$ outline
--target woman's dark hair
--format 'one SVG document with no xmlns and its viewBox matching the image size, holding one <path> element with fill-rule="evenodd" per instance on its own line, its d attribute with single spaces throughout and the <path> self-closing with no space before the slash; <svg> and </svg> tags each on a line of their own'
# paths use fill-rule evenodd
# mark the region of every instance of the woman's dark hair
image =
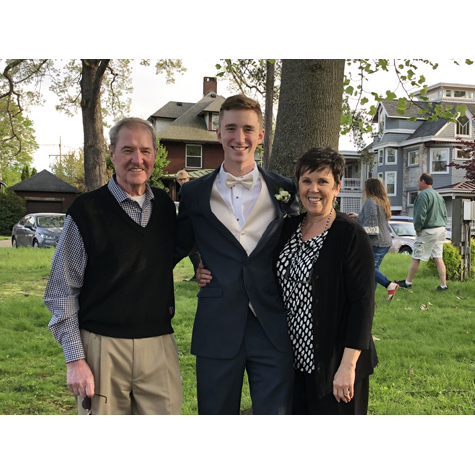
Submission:
<svg viewBox="0 0 475 475">
<path fill-rule="evenodd" d="M 295 173 L 298 182 L 303 173 L 317 171 L 326 168 L 330 169 L 333 175 L 336 186 L 340 183 L 344 173 L 345 164 L 345 160 L 342 155 L 332 148 L 330 147 L 323 148 L 319 147 L 315 147 L 310 149 L 306 152 L 297 160 Z"/>
</svg>

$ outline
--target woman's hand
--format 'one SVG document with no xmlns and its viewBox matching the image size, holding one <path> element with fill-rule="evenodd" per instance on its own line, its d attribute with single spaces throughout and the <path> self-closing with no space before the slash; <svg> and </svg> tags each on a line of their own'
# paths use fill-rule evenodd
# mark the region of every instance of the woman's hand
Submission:
<svg viewBox="0 0 475 475">
<path fill-rule="evenodd" d="M 349 348 L 345 348 L 340 366 L 335 374 L 333 382 L 333 393 L 335 398 L 338 402 L 342 401 L 346 403 L 350 402 L 354 395 L 354 387 L 356 363 L 362 350 L 358 350 Z"/>
<path fill-rule="evenodd" d="M 199 264 L 196 271 L 196 280 L 199 286 L 202 287 L 206 286 L 207 284 L 211 282 L 212 278 L 211 272 L 209 270 L 205 269 L 202 263 L 199 263 Z"/>
</svg>

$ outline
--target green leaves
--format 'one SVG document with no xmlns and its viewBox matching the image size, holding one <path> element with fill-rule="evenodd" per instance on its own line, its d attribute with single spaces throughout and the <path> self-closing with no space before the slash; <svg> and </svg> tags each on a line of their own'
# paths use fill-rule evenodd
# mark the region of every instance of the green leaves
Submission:
<svg viewBox="0 0 475 475">
<path fill-rule="evenodd" d="M 399 98 L 397 102 L 398 102 L 398 106 L 397 110 L 398 114 L 404 115 L 408 105 L 408 99 L 405 97 L 401 97 L 403 98 Z"/>
<path fill-rule="evenodd" d="M 455 110 L 456 110 L 456 114 L 457 112 L 460 116 L 465 115 L 467 110 L 467 106 L 465 104 L 461 104 L 457 106 Z"/>
</svg>

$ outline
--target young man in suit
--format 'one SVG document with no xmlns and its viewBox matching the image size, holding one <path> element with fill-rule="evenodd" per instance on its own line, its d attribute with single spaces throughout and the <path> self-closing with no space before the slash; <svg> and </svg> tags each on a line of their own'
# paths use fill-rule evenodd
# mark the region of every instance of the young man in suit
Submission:
<svg viewBox="0 0 475 475">
<path fill-rule="evenodd" d="M 254 155 L 256 148 L 263 141 L 262 114 L 259 104 L 243 95 L 226 98 L 221 108 L 217 136 L 224 149 L 224 162 L 213 173 L 188 183 L 182 190 L 176 230 L 175 263 L 187 256 L 196 244 L 204 266 L 213 276 L 212 281 L 200 290 L 193 332 L 191 351 L 196 357 L 198 408 L 200 414 L 239 414 L 244 370 L 248 376 L 252 402 L 253 414 L 288 414 L 291 401 L 293 360 L 285 313 L 272 267 L 272 253 L 278 241 L 285 215 L 298 212 L 294 181 L 256 166 Z"/>
</svg>

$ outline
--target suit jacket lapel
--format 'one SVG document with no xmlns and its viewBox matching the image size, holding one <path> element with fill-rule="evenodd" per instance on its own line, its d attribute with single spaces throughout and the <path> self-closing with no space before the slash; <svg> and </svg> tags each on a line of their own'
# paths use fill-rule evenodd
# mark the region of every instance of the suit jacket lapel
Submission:
<svg viewBox="0 0 475 475">
<path fill-rule="evenodd" d="M 215 171 L 203 178 L 203 184 L 199 199 L 199 206 L 204 215 L 211 225 L 217 228 L 223 237 L 228 239 L 236 245 L 241 251 L 245 252 L 243 247 L 233 234 L 213 212 L 211 208 L 211 195 L 215 181 L 221 167 L 218 167 Z M 223 205 L 227 206 L 223 201 Z"/>
<path fill-rule="evenodd" d="M 276 209 L 279 218 L 283 216 L 283 210 L 281 209 L 280 202 L 275 198 L 275 194 L 278 193 L 278 185 L 274 178 L 265 170 L 258 166 L 259 170 L 267 185 L 268 191 Z"/>
<path fill-rule="evenodd" d="M 263 169 L 260 167 L 258 167 L 262 177 L 265 181 L 271 199 L 274 204 L 275 209 L 277 213 L 277 218 L 271 221 L 263 233 L 260 240 L 251 254 L 259 251 L 268 241 L 271 237 L 279 228 L 284 214 L 279 202 L 274 196 L 278 191 L 276 182 L 274 178 Z"/>
</svg>

